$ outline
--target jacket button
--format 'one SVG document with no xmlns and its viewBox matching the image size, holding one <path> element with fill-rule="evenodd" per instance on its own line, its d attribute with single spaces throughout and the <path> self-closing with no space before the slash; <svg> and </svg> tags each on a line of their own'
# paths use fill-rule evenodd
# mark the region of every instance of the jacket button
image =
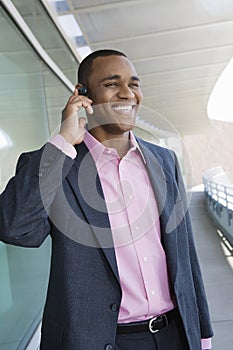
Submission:
<svg viewBox="0 0 233 350">
<path fill-rule="evenodd" d="M 115 312 L 118 310 L 118 305 L 114 303 L 111 305 L 111 310 Z"/>
<path fill-rule="evenodd" d="M 107 344 L 105 348 L 105 350 L 113 350 L 113 346 L 111 344 Z"/>
</svg>

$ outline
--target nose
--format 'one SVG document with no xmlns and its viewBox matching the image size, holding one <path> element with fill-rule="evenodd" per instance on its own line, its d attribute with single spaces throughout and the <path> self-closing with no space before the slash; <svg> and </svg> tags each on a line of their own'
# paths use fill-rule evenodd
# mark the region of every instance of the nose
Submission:
<svg viewBox="0 0 233 350">
<path fill-rule="evenodd" d="M 135 94 L 132 90 L 128 85 L 125 85 L 120 87 L 118 93 L 118 97 L 122 99 L 131 99 L 135 97 Z"/>
</svg>

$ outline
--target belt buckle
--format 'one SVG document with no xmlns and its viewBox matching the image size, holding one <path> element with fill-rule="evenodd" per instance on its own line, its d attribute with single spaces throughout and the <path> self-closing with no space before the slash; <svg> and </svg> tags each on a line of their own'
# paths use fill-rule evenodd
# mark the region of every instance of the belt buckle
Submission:
<svg viewBox="0 0 233 350">
<path fill-rule="evenodd" d="M 156 328 L 156 330 L 153 326 L 153 322 L 159 319 L 159 318 L 163 318 L 165 322 L 165 326 L 169 325 L 168 324 L 168 322 L 166 314 L 162 314 L 153 318 L 149 321 L 149 331 L 152 333 L 156 333 L 161 329 L 159 329 Z"/>
</svg>

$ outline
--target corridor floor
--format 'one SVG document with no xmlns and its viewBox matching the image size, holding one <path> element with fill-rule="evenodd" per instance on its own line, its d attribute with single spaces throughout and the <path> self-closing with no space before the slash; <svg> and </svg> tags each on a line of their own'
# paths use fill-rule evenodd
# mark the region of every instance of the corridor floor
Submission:
<svg viewBox="0 0 233 350">
<path fill-rule="evenodd" d="M 228 249 L 221 244 L 221 239 L 217 231 L 217 228 L 210 218 L 205 205 L 205 197 L 203 192 L 192 192 L 190 206 L 190 210 L 194 233 L 195 240 L 204 280 L 209 304 L 214 331 L 215 335 L 213 339 L 213 350 L 233 350 L 233 257 Z"/>
</svg>

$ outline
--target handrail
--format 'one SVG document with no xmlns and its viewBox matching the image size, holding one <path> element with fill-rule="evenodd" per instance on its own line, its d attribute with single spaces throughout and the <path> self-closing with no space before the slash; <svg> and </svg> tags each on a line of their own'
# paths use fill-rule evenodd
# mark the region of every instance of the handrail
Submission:
<svg viewBox="0 0 233 350">
<path fill-rule="evenodd" d="M 204 183 L 205 191 L 215 200 L 219 203 L 220 203 L 224 206 L 230 209 L 233 209 L 233 186 L 228 186 L 221 184 L 216 183 L 212 181 L 205 179 L 204 178 Z"/>
<path fill-rule="evenodd" d="M 203 174 L 203 181 L 205 190 L 208 194 L 210 196 L 219 203 L 228 208 L 233 210 L 233 185 L 225 184 L 215 180 L 218 175 L 218 178 L 220 174 L 225 177 L 226 182 L 230 183 L 229 182 L 226 172 L 225 174 L 220 166 L 215 168 L 211 169 Z"/>
<path fill-rule="evenodd" d="M 207 170 L 203 175 L 204 188 L 206 196 L 207 208 L 209 213 L 211 217 L 227 239 L 233 246 L 233 186 L 230 182 L 228 177 L 221 167 L 218 167 Z"/>
</svg>

